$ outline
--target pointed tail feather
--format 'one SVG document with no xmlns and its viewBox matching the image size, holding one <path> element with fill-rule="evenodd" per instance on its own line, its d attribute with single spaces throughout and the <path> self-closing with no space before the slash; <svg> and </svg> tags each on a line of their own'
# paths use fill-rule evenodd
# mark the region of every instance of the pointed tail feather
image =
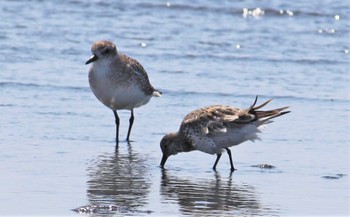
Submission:
<svg viewBox="0 0 350 217">
<path fill-rule="evenodd" d="M 268 100 L 260 105 L 259 106 L 255 106 L 256 102 L 257 102 L 258 96 L 256 96 L 256 98 L 254 102 L 250 107 L 248 110 L 248 112 L 255 115 L 257 120 L 259 124 L 257 125 L 261 125 L 265 123 L 269 123 L 268 121 L 274 118 L 281 116 L 290 112 L 291 111 L 284 111 L 284 110 L 289 108 L 288 106 L 270 110 L 266 111 L 259 111 L 257 110 L 265 106 L 270 102 L 272 101 L 272 99 Z"/>
<path fill-rule="evenodd" d="M 258 96 L 259 95 L 257 95 L 254 102 L 250 107 L 248 110 L 248 111 L 255 110 L 259 109 L 265 106 L 270 102 L 273 100 L 271 99 L 270 99 L 258 106 L 255 106 L 257 102 Z"/>
<path fill-rule="evenodd" d="M 277 117 L 281 116 L 290 112 L 291 111 L 282 111 L 284 112 L 279 111 L 280 109 L 274 109 L 276 110 L 264 111 L 258 111 L 256 112 L 257 116 L 257 119 L 259 123 L 259 125 L 261 125 L 268 122 L 270 120 Z M 285 108 L 280 108 L 283 109 L 289 108 L 287 107 L 283 107 Z"/>
</svg>

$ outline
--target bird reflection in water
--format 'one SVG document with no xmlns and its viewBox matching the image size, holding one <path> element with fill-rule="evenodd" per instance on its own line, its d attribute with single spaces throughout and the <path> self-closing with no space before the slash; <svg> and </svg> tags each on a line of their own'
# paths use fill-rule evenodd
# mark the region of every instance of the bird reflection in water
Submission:
<svg viewBox="0 0 350 217">
<path fill-rule="evenodd" d="M 264 208 L 256 196 L 255 189 L 251 186 L 244 184 L 236 184 L 232 179 L 232 172 L 228 178 L 222 178 L 218 172 L 215 172 L 215 177 L 200 178 L 188 179 L 175 177 L 168 174 L 169 172 L 163 169 L 160 189 L 163 203 L 178 203 L 181 212 L 185 215 L 201 215 L 199 216 L 210 215 L 228 216 L 239 215 L 277 215 L 276 211 L 268 208 Z"/>
<path fill-rule="evenodd" d="M 98 157 L 97 162 L 92 165 L 88 168 L 88 175 L 90 178 L 87 183 L 88 187 L 87 196 L 91 205 L 111 204 L 115 204 L 119 206 L 123 206 L 129 209 L 133 209 L 144 206 L 147 202 L 147 195 L 149 192 L 151 182 L 147 179 L 148 169 L 145 165 L 146 159 L 141 156 L 137 153 L 133 152 L 131 144 L 129 142 L 128 144 L 127 150 L 120 150 L 121 146 L 112 154 L 105 154 Z"/>
</svg>

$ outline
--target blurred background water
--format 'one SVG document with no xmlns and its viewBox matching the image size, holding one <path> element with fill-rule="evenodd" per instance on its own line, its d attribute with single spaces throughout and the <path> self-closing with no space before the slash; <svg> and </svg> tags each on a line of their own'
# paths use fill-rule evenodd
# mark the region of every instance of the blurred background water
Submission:
<svg viewBox="0 0 350 217">
<path fill-rule="evenodd" d="M 191 215 L 200 216 L 206 214 L 221 216 L 244 215 L 330 215 L 345 216 L 350 214 L 349 188 L 350 103 L 350 53 L 350 1 L 333 0 L 315 1 L 250 1 L 181 1 L 97 1 L 70 0 L 64 1 L 16 1 L 2 0 L 0 4 L 0 144 L 0 215 L 79 215 L 71 210 L 81 206 L 114 205 L 124 207 L 122 211 L 95 210 L 95 215 L 107 216 L 112 215 Z M 245 143 L 232 149 L 237 171 L 230 175 L 228 158 L 224 154 L 216 172 L 211 170 L 215 157 L 197 151 L 170 157 L 163 172 L 158 166 L 161 156 L 159 141 L 165 133 L 176 131 L 182 119 L 188 112 L 205 105 L 220 104 L 248 107 L 258 93 L 261 101 L 274 98 L 269 108 L 290 105 L 292 113 L 279 118 L 264 131 L 262 141 Z M 153 99 L 145 106 L 135 110 L 135 121 L 130 144 L 122 141 L 116 151 L 114 140 L 115 129 L 113 113 L 96 100 L 89 88 L 87 78 L 88 66 L 83 64 L 91 56 L 90 47 L 93 42 L 103 38 L 117 43 L 118 50 L 138 60 L 145 68 L 153 85 L 164 93 L 163 97 Z M 129 112 L 121 112 L 121 139 L 126 137 Z M 271 170 L 251 166 L 264 163 L 274 165 Z"/>
</svg>

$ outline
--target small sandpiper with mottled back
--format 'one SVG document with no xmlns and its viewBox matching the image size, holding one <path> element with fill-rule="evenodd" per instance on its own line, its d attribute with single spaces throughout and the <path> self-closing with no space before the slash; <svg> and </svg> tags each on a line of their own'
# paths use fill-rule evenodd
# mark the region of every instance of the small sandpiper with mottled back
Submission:
<svg viewBox="0 0 350 217">
<path fill-rule="evenodd" d="M 217 158 L 212 168 L 215 170 L 222 154 L 222 150 L 225 149 L 228 154 L 232 173 L 235 169 L 233 165 L 232 156 L 229 147 L 234 146 L 246 141 L 260 139 L 257 134 L 261 132 L 260 128 L 266 124 L 271 123 L 273 118 L 289 113 L 291 111 L 283 111 L 289 107 L 285 107 L 264 111 L 257 110 L 268 104 L 272 99 L 269 100 L 259 106 L 255 106 L 258 98 L 257 96 L 254 103 L 249 108 L 245 109 L 236 108 L 231 106 L 217 105 L 210 106 L 198 109 L 188 114 L 181 123 L 179 131 L 165 135 L 161 140 L 160 145 L 163 155 L 160 165 L 163 168 L 169 156 L 182 152 L 187 152 L 197 150 L 210 154 L 216 154 Z"/>
<path fill-rule="evenodd" d="M 92 46 L 91 50 L 93 55 L 85 64 L 93 63 L 89 71 L 89 83 L 92 91 L 98 100 L 113 111 L 115 117 L 116 131 L 116 143 L 118 146 L 119 138 L 119 130 L 120 120 L 116 110 L 131 110 L 131 115 L 129 121 L 129 126 L 126 140 L 130 142 L 130 135 L 134 120 L 134 109 L 148 103 L 153 96 L 159 97 L 163 94 L 154 88 L 150 83 L 147 73 L 141 64 L 137 61 L 117 51 L 116 45 L 109 41 L 97 41 Z"/>
</svg>

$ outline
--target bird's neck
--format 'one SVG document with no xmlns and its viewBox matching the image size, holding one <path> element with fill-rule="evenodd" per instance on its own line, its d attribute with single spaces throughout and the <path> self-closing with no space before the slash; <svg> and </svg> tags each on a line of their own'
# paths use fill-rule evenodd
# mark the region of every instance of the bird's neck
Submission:
<svg viewBox="0 0 350 217">
<path fill-rule="evenodd" d="M 176 154 L 182 152 L 189 152 L 195 150 L 193 147 L 193 146 L 190 141 L 180 133 L 176 132 L 178 133 L 174 133 L 174 138 L 173 147 L 171 147 L 171 151 L 170 152 L 175 155 Z"/>
</svg>

